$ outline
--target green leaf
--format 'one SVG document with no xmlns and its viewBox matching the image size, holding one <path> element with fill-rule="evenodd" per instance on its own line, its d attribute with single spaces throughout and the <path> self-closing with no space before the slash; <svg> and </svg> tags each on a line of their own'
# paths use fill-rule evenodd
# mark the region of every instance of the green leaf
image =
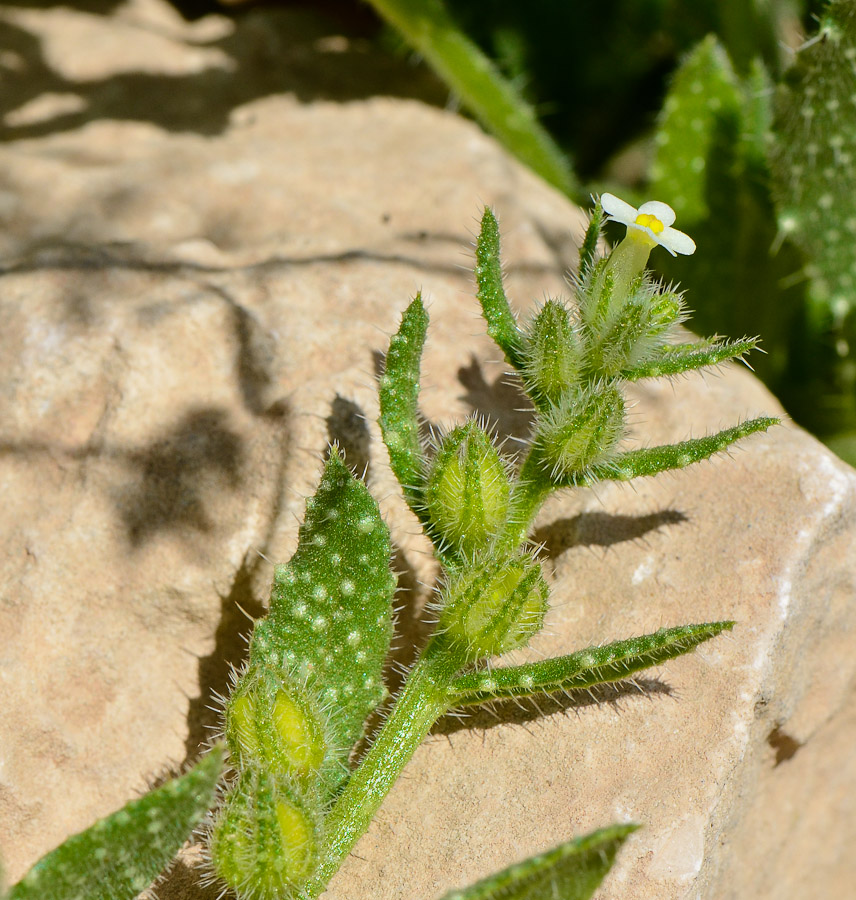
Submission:
<svg viewBox="0 0 856 900">
<path fill-rule="evenodd" d="M 561 845 L 551 850 L 518 863 L 467 888 L 450 892 L 441 900 L 586 900 L 591 897 L 613 864 L 616 854 L 628 836 L 640 826 L 631 823 L 604 828 Z"/>
<path fill-rule="evenodd" d="M 737 341 L 705 341 L 667 346 L 661 351 L 660 355 L 635 367 L 626 370 L 621 373 L 622 378 L 631 381 L 652 377 L 669 376 L 718 364 L 727 360 L 739 358 L 757 347 L 758 338 L 745 338 Z"/>
<path fill-rule="evenodd" d="M 460 706 L 575 689 L 626 679 L 636 672 L 662 663 L 691 651 L 698 645 L 733 627 L 732 620 L 662 629 L 650 634 L 580 651 L 564 656 L 511 667 L 500 667 L 466 674 L 456 678 L 451 687 L 455 705 Z"/>
<path fill-rule="evenodd" d="M 628 481 L 637 477 L 652 476 L 666 471 L 683 468 L 709 458 L 716 453 L 724 450 L 737 441 L 754 433 L 765 431 L 770 427 L 779 424 L 780 420 L 774 417 L 758 417 L 712 435 L 675 444 L 629 451 L 618 455 L 608 463 L 590 468 L 587 472 L 574 477 L 566 486 L 591 484 L 603 480 Z"/>
<path fill-rule="evenodd" d="M 789 70 L 776 98 L 770 165 L 773 173 L 773 189 L 781 232 L 796 241 L 810 259 L 811 297 L 819 312 L 825 311 L 827 319 L 841 320 L 856 304 L 856 266 L 853 248 L 856 231 L 856 108 L 852 101 L 856 87 L 854 64 L 856 57 L 856 6 L 849 0 L 832 0 L 825 9 L 818 32 L 798 50 L 794 66 Z"/>
<path fill-rule="evenodd" d="M 486 208 L 482 217 L 480 232 L 476 246 L 476 270 L 477 294 L 487 326 L 488 334 L 498 345 L 511 365 L 520 370 L 524 365 L 521 349 L 522 337 L 504 291 L 500 253 L 500 237 L 498 223 L 492 209 Z"/>
<path fill-rule="evenodd" d="M 486 129 L 495 134 L 518 159 L 551 184 L 569 196 L 575 186 L 568 160 L 513 84 L 502 77 L 494 65 L 454 22 L 442 0 L 369 0 L 375 8 L 423 56 Z"/>
<path fill-rule="evenodd" d="M 307 500 L 305 520 L 299 532 L 298 548 L 288 565 L 276 567 L 269 616 L 256 624 L 250 647 L 250 670 L 281 669 L 313 705 L 329 711 L 327 751 L 335 757 L 324 766 L 328 773 L 324 786 L 332 793 L 347 776 L 347 759 L 354 744 L 362 737 L 366 718 L 385 696 L 382 669 L 392 636 L 392 598 L 397 582 L 390 570 L 391 544 L 388 530 L 373 499 L 363 483 L 353 476 L 334 447 L 327 461 L 316 495 Z"/>
<path fill-rule="evenodd" d="M 578 268 L 580 281 L 585 279 L 597 258 L 597 249 L 601 236 L 604 218 L 603 209 L 599 197 L 591 213 L 590 218 L 579 253 L 579 264 Z"/>
<path fill-rule="evenodd" d="M 131 900 L 148 887 L 171 860 L 195 827 L 202 821 L 215 799 L 215 788 L 223 763 L 223 745 L 218 745 L 186 774 L 174 779 L 136 800 L 82 832 L 71 837 L 36 863 L 23 879 L 10 890 L 7 900 Z"/>
<path fill-rule="evenodd" d="M 801 265 L 792 247 L 770 253 L 777 234 L 766 159 L 771 92 L 766 73 L 760 64 L 749 66 L 745 82 L 738 79 L 722 46 L 711 36 L 702 41 L 690 54 L 673 79 L 658 126 L 650 196 L 670 204 L 677 213 L 676 226 L 691 235 L 699 248 L 691 257 L 674 258 L 662 252 L 652 256 L 652 265 L 666 283 L 679 281 L 695 308 L 694 329 L 702 333 L 763 334 L 769 353 L 757 361 L 758 372 L 768 383 L 781 377 L 788 362 L 786 349 L 795 331 L 794 316 L 800 302 L 802 288 L 792 282 L 794 273 Z"/>
<path fill-rule="evenodd" d="M 766 182 L 769 176 L 769 172 L 767 160 L 774 112 L 773 108 L 774 86 L 769 73 L 761 60 L 757 58 L 752 61 L 744 83 L 743 98 L 743 116 L 741 134 L 743 153 L 748 172 L 758 179 Z"/>
<path fill-rule="evenodd" d="M 424 495 L 427 465 L 420 440 L 418 410 L 421 359 L 427 331 L 428 317 L 421 299 L 421 293 L 417 295 L 404 312 L 399 330 L 391 337 L 379 390 L 380 412 L 379 422 L 384 442 L 388 450 L 391 467 L 402 488 L 408 504 L 423 524 L 427 524 Z"/>
<path fill-rule="evenodd" d="M 718 150 L 721 140 L 731 141 L 733 136 L 739 135 L 738 123 L 741 112 L 741 93 L 727 54 L 712 34 L 700 42 L 676 72 L 667 96 L 655 136 L 656 153 L 652 168 L 651 195 L 667 202 L 675 209 L 679 222 L 689 223 L 705 219 L 709 213 L 707 197 L 709 163 Z"/>
</svg>

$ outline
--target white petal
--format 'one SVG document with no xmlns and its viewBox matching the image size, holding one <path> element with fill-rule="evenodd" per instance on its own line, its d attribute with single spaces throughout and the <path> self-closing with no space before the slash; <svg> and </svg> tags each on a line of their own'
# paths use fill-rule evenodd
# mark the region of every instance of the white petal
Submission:
<svg viewBox="0 0 856 900">
<path fill-rule="evenodd" d="M 648 201 L 639 206 L 638 214 L 647 214 L 655 216 L 666 227 L 670 226 L 675 222 L 676 215 L 673 209 L 666 203 L 659 201 Z"/>
<path fill-rule="evenodd" d="M 603 209 L 612 220 L 628 225 L 635 221 L 637 214 L 637 210 L 629 204 L 614 195 L 607 193 L 603 193 L 600 198 Z"/>
<path fill-rule="evenodd" d="M 673 254 L 678 253 L 685 255 L 690 255 L 694 253 L 696 249 L 696 244 L 688 235 L 674 228 L 668 227 L 658 236 L 660 244 Z"/>
</svg>

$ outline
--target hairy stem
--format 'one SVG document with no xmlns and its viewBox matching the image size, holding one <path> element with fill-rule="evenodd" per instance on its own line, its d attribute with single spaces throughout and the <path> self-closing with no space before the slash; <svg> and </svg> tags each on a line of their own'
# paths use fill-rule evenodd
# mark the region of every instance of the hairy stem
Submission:
<svg viewBox="0 0 856 900">
<path fill-rule="evenodd" d="M 510 501 L 510 512 L 507 525 L 499 540 L 500 546 L 510 552 L 518 548 L 527 538 L 533 521 L 544 501 L 555 488 L 542 468 L 537 446 L 532 446 L 521 467 L 516 481 L 513 486 Z"/>
<path fill-rule="evenodd" d="M 328 883 L 369 825 L 391 787 L 436 720 L 447 711 L 450 705 L 449 687 L 453 678 L 465 662 L 464 654 L 439 635 L 431 639 L 413 669 L 400 696 L 364 759 L 351 777 L 346 787 L 326 818 L 325 829 L 331 840 L 325 847 L 323 860 L 314 877 L 304 890 L 307 898 L 315 898 L 325 890 Z"/>
</svg>

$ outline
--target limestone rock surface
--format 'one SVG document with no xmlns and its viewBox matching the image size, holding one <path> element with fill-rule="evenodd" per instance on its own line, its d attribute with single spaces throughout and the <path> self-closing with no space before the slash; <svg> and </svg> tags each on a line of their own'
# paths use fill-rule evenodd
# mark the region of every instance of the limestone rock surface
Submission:
<svg viewBox="0 0 856 900">
<path fill-rule="evenodd" d="M 482 204 L 495 206 L 503 228 L 509 290 L 520 306 L 560 292 L 584 223 L 580 211 L 525 172 L 475 126 L 448 112 L 402 96 L 422 77 L 396 62 L 376 60 L 314 20 L 258 11 L 239 22 L 211 16 L 188 26 L 157 0 L 135 0 L 102 15 L 61 9 L 3 9 L 4 36 L 22 62 L 4 116 L 0 163 L 0 542 L 0 849 L 13 882 L 43 853 L 195 757 L 218 718 L 207 707 L 242 657 L 249 616 L 262 614 L 274 561 L 287 560 L 328 439 L 337 439 L 367 478 L 393 530 L 403 593 L 401 662 L 425 630 L 417 618 L 435 572 L 416 524 L 398 496 L 375 423 L 377 361 L 409 298 L 421 287 L 429 299 L 432 323 L 424 367 L 423 413 L 439 426 L 481 411 L 513 438 L 526 435 L 527 419 L 478 320 L 470 272 L 473 235 Z M 845 897 L 855 875 L 856 777 L 854 694 L 856 619 L 856 474 L 800 429 L 786 425 L 746 441 L 728 457 L 660 478 L 555 497 L 538 520 L 555 598 L 547 629 L 528 653 L 555 654 L 676 624 L 733 617 L 734 631 L 639 681 L 640 690 L 607 692 L 556 707 L 442 723 L 418 752 L 328 892 L 331 900 L 429 899 L 573 836 L 615 821 L 642 821 L 597 896 L 624 899 Z M 712 374 L 633 388 L 633 442 L 654 444 L 703 433 L 780 407 L 744 368 L 726 367 Z M 164 900 L 208 900 L 218 893 L 197 883 L 198 848 L 190 847 L 157 890 Z M 283 61 L 279 84 L 258 55 L 264 50 Z M 412 93 L 434 97 L 438 88 L 427 77 Z M 22 76 L 27 66 L 39 74 L 34 91 Z"/>
</svg>

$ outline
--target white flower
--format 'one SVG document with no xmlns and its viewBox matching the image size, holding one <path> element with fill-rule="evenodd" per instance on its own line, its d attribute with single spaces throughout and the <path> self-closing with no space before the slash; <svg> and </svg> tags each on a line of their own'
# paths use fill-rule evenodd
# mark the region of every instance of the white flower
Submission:
<svg viewBox="0 0 856 900">
<path fill-rule="evenodd" d="M 649 201 L 643 204 L 637 209 L 619 198 L 609 193 L 603 193 L 601 197 L 601 204 L 609 219 L 628 226 L 628 236 L 631 229 L 640 232 L 653 243 L 662 246 L 674 256 L 679 253 L 683 255 L 689 255 L 695 252 L 696 246 L 693 240 L 686 234 L 670 226 L 675 220 L 675 211 L 665 203 L 658 201 Z"/>
</svg>

